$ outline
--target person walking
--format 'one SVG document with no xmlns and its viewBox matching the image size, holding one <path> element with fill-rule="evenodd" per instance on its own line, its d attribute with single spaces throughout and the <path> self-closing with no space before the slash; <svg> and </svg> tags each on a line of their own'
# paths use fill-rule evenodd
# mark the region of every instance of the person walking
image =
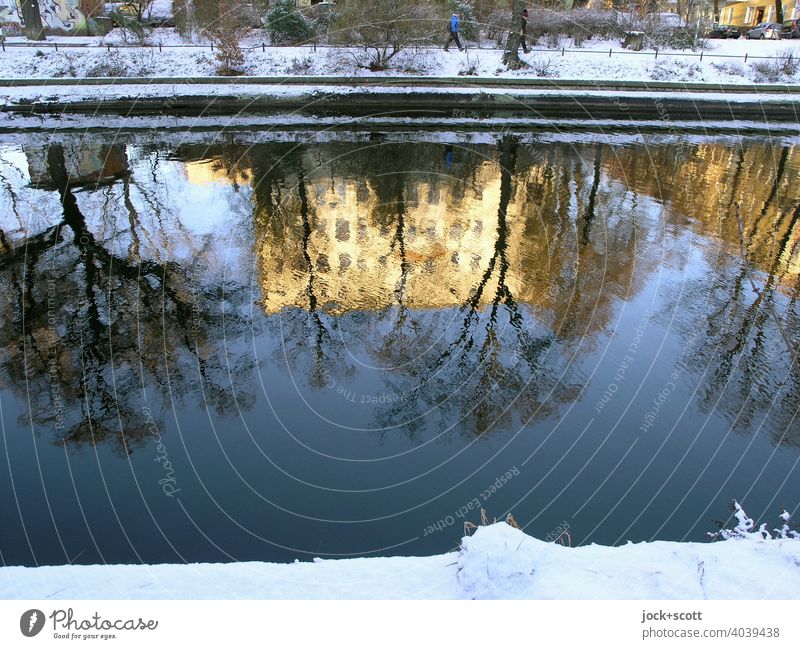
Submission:
<svg viewBox="0 0 800 649">
<path fill-rule="evenodd" d="M 527 35 L 527 26 L 528 10 L 524 9 L 522 13 L 522 19 L 520 37 L 520 43 L 524 53 L 529 53 L 529 48 L 526 41 Z"/>
<path fill-rule="evenodd" d="M 453 41 L 458 46 L 459 52 L 464 50 L 459 38 L 459 18 L 457 13 L 453 13 L 449 25 L 449 37 L 444 47 L 444 51 L 449 51 L 449 46 Z"/>
</svg>

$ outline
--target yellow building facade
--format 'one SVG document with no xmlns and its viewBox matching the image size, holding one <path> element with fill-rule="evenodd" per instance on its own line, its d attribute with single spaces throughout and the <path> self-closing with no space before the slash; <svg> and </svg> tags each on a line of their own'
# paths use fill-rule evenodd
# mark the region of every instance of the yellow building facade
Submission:
<svg viewBox="0 0 800 649">
<path fill-rule="evenodd" d="M 720 14 L 720 23 L 742 27 L 753 27 L 763 22 L 776 22 L 775 3 L 768 0 L 747 0 L 743 2 L 727 2 Z M 791 0 L 782 4 L 784 20 L 788 20 L 800 17 L 800 3 Z"/>
</svg>

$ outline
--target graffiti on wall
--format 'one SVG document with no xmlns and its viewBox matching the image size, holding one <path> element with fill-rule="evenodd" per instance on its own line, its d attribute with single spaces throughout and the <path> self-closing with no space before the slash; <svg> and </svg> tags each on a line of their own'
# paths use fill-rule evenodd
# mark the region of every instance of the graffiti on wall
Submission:
<svg viewBox="0 0 800 649">
<path fill-rule="evenodd" d="M 80 0 L 39 0 L 40 10 L 43 23 L 52 29 L 61 29 L 68 32 L 78 31 L 86 28 L 86 19 L 83 13 L 78 6 Z"/>
<path fill-rule="evenodd" d="M 86 30 L 86 17 L 79 7 L 80 0 L 38 0 L 43 25 L 49 29 L 62 31 L 70 33 Z M 19 4 L 22 0 L 0 0 L 0 22 L 12 22 L 23 25 L 22 14 Z"/>
<path fill-rule="evenodd" d="M 21 11 L 16 1 L 17 0 L 0 0 L 0 21 L 5 22 L 21 23 Z"/>
</svg>

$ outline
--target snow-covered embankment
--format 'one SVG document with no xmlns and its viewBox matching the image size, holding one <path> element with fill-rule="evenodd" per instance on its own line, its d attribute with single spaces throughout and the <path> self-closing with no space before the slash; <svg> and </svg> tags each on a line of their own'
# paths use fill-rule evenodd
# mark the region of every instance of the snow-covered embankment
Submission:
<svg viewBox="0 0 800 649">
<path fill-rule="evenodd" d="M 478 528 L 473 536 L 464 538 L 459 551 L 431 557 L 368 558 L 275 564 L 254 562 L 229 564 L 66 566 L 32 568 L 8 567 L 0 569 L 0 597 L 20 599 L 192 599 L 205 598 L 357 599 L 482 598 L 579 599 L 792 599 L 800 595 L 800 541 L 784 539 L 761 540 L 755 535 L 713 543 L 650 542 L 614 547 L 591 545 L 573 549 L 537 540 L 503 522 Z"/>
</svg>

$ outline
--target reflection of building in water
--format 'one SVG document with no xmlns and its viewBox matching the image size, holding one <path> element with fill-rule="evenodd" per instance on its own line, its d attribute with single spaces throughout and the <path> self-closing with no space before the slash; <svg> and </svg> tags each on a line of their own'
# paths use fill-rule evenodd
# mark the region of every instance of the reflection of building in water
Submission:
<svg viewBox="0 0 800 649">
<path fill-rule="evenodd" d="M 478 150 L 470 174 L 386 173 L 337 175 L 326 167 L 306 178 L 304 187 L 297 187 L 297 176 L 285 183 L 293 190 L 271 217 L 255 219 L 273 224 L 258 233 L 258 251 L 263 303 L 268 314 L 290 306 L 309 308 L 312 298 L 317 307 L 336 314 L 354 310 L 381 309 L 402 301 L 406 307 L 421 309 L 464 305 L 481 285 L 478 308 L 496 302 L 506 288 L 514 302 L 540 307 L 548 312 L 542 316 L 563 333 L 577 333 L 604 327 L 614 300 L 637 291 L 644 278 L 648 260 L 636 260 L 636 229 L 645 212 L 632 206 L 622 185 L 601 180 L 593 146 L 585 159 L 567 148 L 557 148 L 534 160 L 519 146 L 508 204 L 501 217 L 501 168 L 496 162 L 496 147 Z M 385 176 L 394 177 L 395 186 L 391 186 Z M 317 155 L 329 160 L 325 151 Z"/>
<path fill-rule="evenodd" d="M 128 160 L 125 146 L 120 144 L 105 145 L 69 141 L 63 148 L 63 158 L 70 185 L 96 183 L 119 177 L 128 172 Z M 49 159 L 50 148 L 32 146 L 24 147 L 31 183 L 35 186 L 51 186 L 53 182 Z"/>
<path fill-rule="evenodd" d="M 291 230 L 300 236 L 283 241 L 267 236 L 261 245 L 262 286 L 264 303 L 268 313 L 289 306 L 306 306 L 309 262 L 317 279 L 317 301 L 322 308 L 335 313 L 358 309 L 381 309 L 396 303 L 403 279 L 403 302 L 411 308 L 431 308 L 457 304 L 468 298 L 470 289 L 477 284 L 494 249 L 499 189 L 499 179 L 496 168 L 487 165 L 482 168 L 479 182 L 482 189 L 481 195 L 458 201 L 451 196 L 452 185 L 434 187 L 423 181 L 414 187 L 415 200 L 405 200 L 404 206 L 380 206 L 374 189 L 354 179 L 337 179 L 333 190 L 326 178 L 316 177 L 307 181 L 310 229 L 306 249 L 302 245 L 302 217 L 294 208 L 295 199 L 281 214 L 281 218 L 295 221 Z M 375 216 L 379 206 L 395 218 L 379 222 Z M 511 214 L 508 219 L 512 226 L 520 219 Z"/>
<path fill-rule="evenodd" d="M 207 160 L 193 161 L 185 163 L 185 169 L 187 181 L 192 184 L 203 185 L 213 183 L 232 185 L 248 185 L 252 184 L 253 179 L 251 170 L 239 167 L 232 169 L 227 165 L 222 164 L 216 159 L 212 158 Z"/>
</svg>

